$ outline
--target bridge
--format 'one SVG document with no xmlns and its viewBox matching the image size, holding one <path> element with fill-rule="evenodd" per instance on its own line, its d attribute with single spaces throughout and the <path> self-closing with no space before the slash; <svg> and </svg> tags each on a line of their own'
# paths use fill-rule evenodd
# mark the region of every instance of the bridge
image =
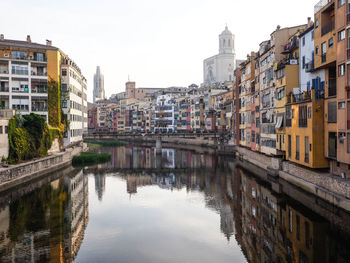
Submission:
<svg viewBox="0 0 350 263">
<path fill-rule="evenodd" d="M 149 143 L 156 144 L 157 151 L 162 148 L 162 143 L 185 144 L 192 145 L 215 148 L 223 152 L 223 153 L 229 149 L 229 152 L 232 152 L 233 144 L 229 143 L 232 138 L 232 132 L 212 133 L 175 133 L 141 133 L 137 132 L 133 133 L 103 132 L 94 132 L 92 133 L 84 134 L 82 139 L 89 140 L 117 140 L 135 142 Z"/>
</svg>

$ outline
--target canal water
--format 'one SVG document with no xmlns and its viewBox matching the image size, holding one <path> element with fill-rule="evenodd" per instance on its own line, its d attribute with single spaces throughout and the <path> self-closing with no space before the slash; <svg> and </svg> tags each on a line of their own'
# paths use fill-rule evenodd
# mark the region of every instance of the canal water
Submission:
<svg viewBox="0 0 350 263">
<path fill-rule="evenodd" d="M 83 169 L 69 168 L 13 190 L 0 194 L 0 262 L 274 262 L 350 262 L 350 215 L 292 186 L 284 185 L 284 191 L 274 192 L 269 183 L 237 166 L 233 159 L 216 156 L 209 153 L 170 149 L 163 149 L 161 156 L 152 148 L 128 145 L 117 148 L 102 148 L 97 151 L 108 152 L 112 155 L 111 162 Z"/>
</svg>

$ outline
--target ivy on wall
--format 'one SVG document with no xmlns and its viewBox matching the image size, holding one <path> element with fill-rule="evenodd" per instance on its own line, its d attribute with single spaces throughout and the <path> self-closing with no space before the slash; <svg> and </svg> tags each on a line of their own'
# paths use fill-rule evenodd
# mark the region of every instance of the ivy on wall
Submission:
<svg viewBox="0 0 350 263">
<path fill-rule="evenodd" d="M 48 117 L 49 125 L 55 127 L 59 127 L 62 122 L 61 121 L 61 110 L 62 112 L 61 105 L 61 92 L 60 83 L 57 82 L 51 79 L 48 82 Z"/>
<path fill-rule="evenodd" d="M 48 83 L 48 122 L 51 127 L 48 129 L 53 129 L 57 134 L 57 138 L 58 138 L 62 139 L 67 125 L 67 121 L 64 117 L 61 104 L 61 93 L 62 95 L 61 87 L 60 83 L 57 82 L 52 79 L 50 79 Z"/>
<path fill-rule="evenodd" d="M 28 160 L 37 157 L 42 157 L 47 155 L 48 151 L 51 147 L 52 143 L 55 138 L 61 138 L 61 134 L 59 128 L 49 128 L 44 118 L 37 114 L 31 113 L 32 114 L 21 116 L 16 114 L 9 122 L 9 128 L 8 132 L 9 142 L 9 155 L 8 159 L 9 163 L 17 163 L 24 160 Z"/>
</svg>

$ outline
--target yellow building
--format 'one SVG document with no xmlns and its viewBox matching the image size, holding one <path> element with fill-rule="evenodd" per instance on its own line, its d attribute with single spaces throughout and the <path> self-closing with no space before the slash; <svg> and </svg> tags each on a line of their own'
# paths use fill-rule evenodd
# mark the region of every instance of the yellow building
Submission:
<svg viewBox="0 0 350 263">
<path fill-rule="evenodd" d="M 305 92 L 299 95 L 295 95 L 289 94 L 288 98 L 288 102 L 286 106 L 286 141 L 285 139 L 287 153 L 286 156 L 287 160 L 312 168 L 325 168 L 330 167 L 324 153 L 324 146 L 322 142 L 324 131 L 324 124 L 323 120 L 324 112 L 324 104 L 323 95 L 312 89 L 311 92 Z"/>
</svg>

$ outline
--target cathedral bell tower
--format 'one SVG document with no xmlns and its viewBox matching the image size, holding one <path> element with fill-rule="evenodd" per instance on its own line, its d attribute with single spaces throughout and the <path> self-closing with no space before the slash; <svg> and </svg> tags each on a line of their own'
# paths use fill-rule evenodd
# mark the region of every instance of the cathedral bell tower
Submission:
<svg viewBox="0 0 350 263">
<path fill-rule="evenodd" d="M 233 54 L 235 53 L 234 46 L 234 35 L 229 31 L 227 26 L 226 26 L 224 31 L 219 35 L 219 53 L 222 54 Z"/>
</svg>

